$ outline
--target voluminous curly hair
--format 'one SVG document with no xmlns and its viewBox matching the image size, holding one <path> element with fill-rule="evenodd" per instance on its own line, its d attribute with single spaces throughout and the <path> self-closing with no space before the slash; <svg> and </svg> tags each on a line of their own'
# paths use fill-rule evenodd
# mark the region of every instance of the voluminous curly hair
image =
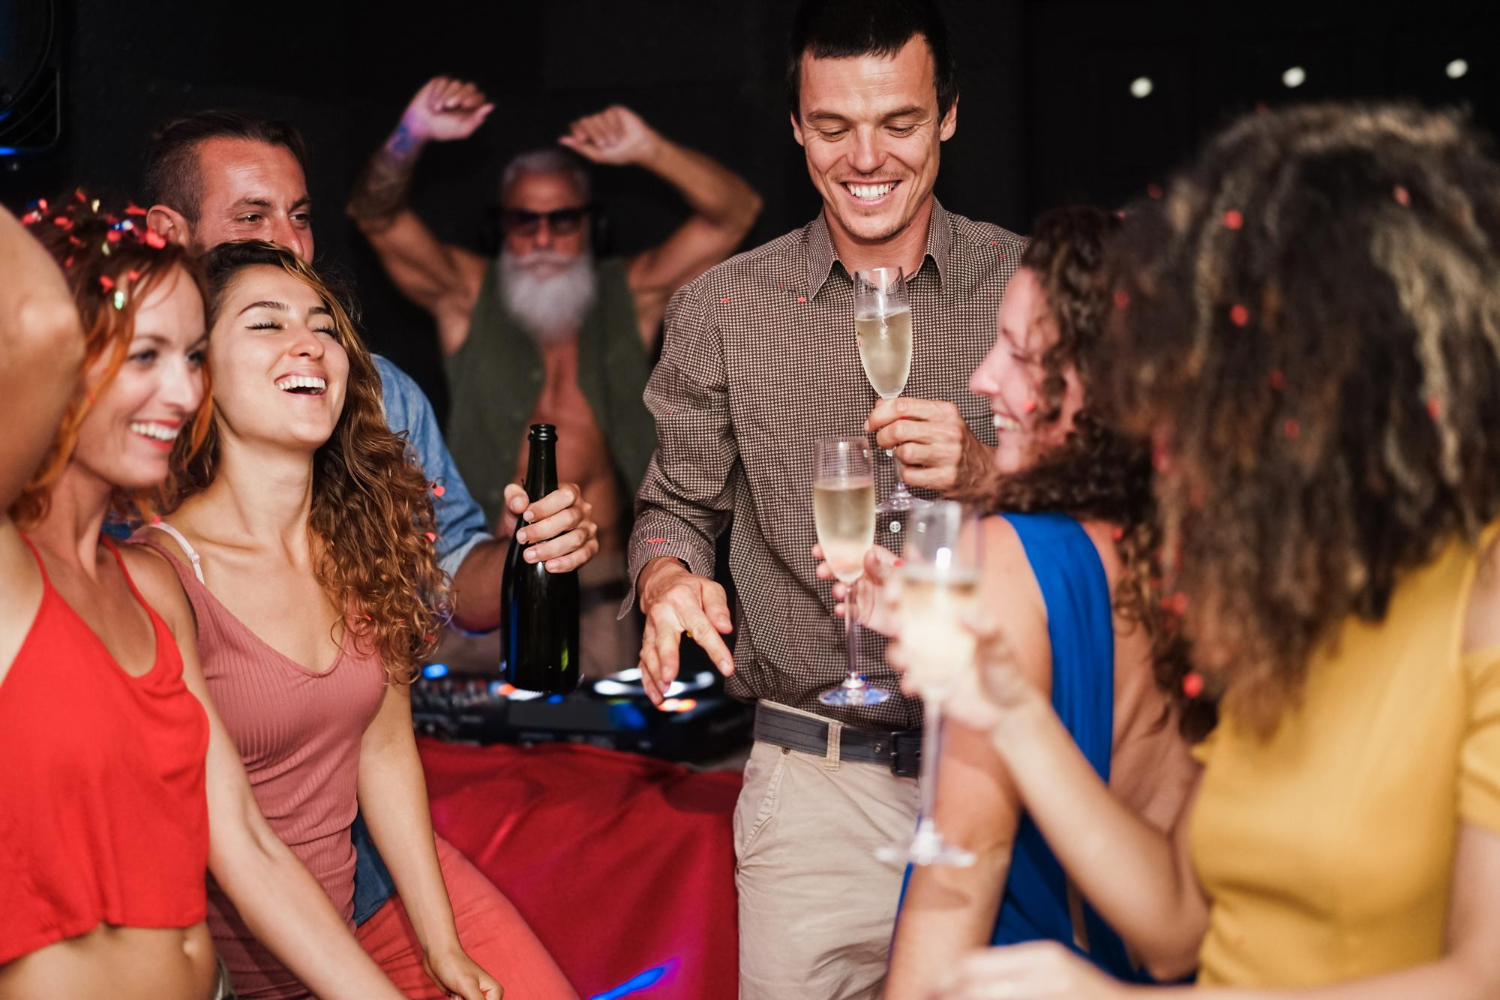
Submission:
<svg viewBox="0 0 1500 1000">
<path fill-rule="evenodd" d="M 79 429 L 97 399 L 103 396 L 127 359 L 140 304 L 159 288 L 168 287 L 175 278 L 185 277 L 203 292 L 203 271 L 196 261 L 145 228 L 145 213 L 133 206 L 118 215 L 100 209 L 100 203 L 81 191 L 53 200 L 39 199 L 20 220 L 61 266 L 76 304 L 85 335 L 84 373 L 43 461 L 7 512 L 18 525 L 28 528 L 46 518 L 51 489 L 75 453 Z M 201 446 L 212 419 L 208 377 L 205 369 L 203 402 L 174 446 L 179 453 L 189 456 Z M 130 494 L 118 489 L 111 499 L 112 510 L 126 517 L 150 515 L 152 499 L 149 494 Z M 96 383 L 86 386 L 87 377 L 102 361 L 104 365 Z"/>
<path fill-rule="evenodd" d="M 1162 204 L 1133 215 L 1116 246 L 1113 407 L 1155 438 L 1157 483 L 1173 585 L 1192 600 L 1185 621 L 1198 659 L 1238 720 L 1268 734 L 1300 690 L 1312 655 L 1333 641 L 1346 618 L 1381 621 L 1401 580 L 1457 538 L 1472 540 L 1500 511 L 1500 172 L 1462 117 L 1404 106 L 1319 105 L 1245 118 L 1220 134 L 1169 188 Z"/>
<path fill-rule="evenodd" d="M 1158 555 L 1162 539 L 1152 491 L 1152 470 L 1148 444 L 1113 430 L 1116 420 L 1095 390 L 1114 361 L 1101 333 L 1112 305 L 1105 265 L 1107 245 L 1121 226 L 1116 216 L 1096 208 L 1080 206 L 1053 210 L 1037 218 L 1021 266 L 1035 274 L 1044 292 L 1046 318 L 1057 336 L 1038 360 L 1042 375 L 1032 420 L 1039 426 L 1057 422 L 1062 414 L 1068 368 L 1076 370 L 1084 400 L 1065 442 L 1041 455 L 1034 466 L 1002 480 L 989 502 L 994 509 L 1025 512 L 1060 511 L 1079 518 L 1104 520 L 1118 526 L 1116 545 L 1124 569 L 1113 599 L 1118 614 L 1148 630 L 1155 680 L 1174 705 L 1182 732 L 1191 739 L 1201 738 L 1213 727 L 1215 716 L 1212 702 L 1185 697 L 1182 682 L 1191 669 L 1175 613 L 1164 599 Z"/>
<path fill-rule="evenodd" d="M 282 246 L 260 241 L 239 241 L 219 246 L 204 257 L 208 281 L 211 328 L 227 293 L 244 270 L 257 267 L 278 267 L 315 290 L 329 310 L 337 338 L 349 357 L 349 374 L 343 408 L 330 440 L 316 451 L 309 528 L 318 546 L 317 578 L 334 601 L 346 608 L 345 627 L 381 658 L 392 681 L 405 684 L 415 679 L 419 662 L 436 647 L 436 631 L 446 622 L 447 578 L 438 565 L 432 542 L 436 531 L 428 481 L 410 458 L 405 441 L 390 430 L 384 418 L 380 376 L 343 300 L 313 268 Z M 222 443 L 216 420 L 201 450 L 178 466 L 169 490 L 168 505 L 173 508 L 213 483 L 220 460 Z"/>
</svg>

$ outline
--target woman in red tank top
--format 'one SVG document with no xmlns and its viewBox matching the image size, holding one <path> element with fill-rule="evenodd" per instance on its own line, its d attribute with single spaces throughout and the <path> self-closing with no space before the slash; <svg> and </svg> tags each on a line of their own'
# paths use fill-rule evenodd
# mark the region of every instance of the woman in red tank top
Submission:
<svg viewBox="0 0 1500 1000">
<path fill-rule="evenodd" d="M 168 518 L 140 536 L 165 556 L 196 612 L 198 640 L 210 691 L 243 758 L 262 810 L 352 924 L 354 855 L 349 833 L 357 804 L 400 892 L 359 929 L 359 940 L 408 997 L 498 1000 L 501 981 L 510 997 L 571 1000 L 577 996 L 548 953 L 502 894 L 448 845 L 435 839 L 411 721 L 410 683 L 442 624 L 447 585 L 434 554 L 435 531 L 428 482 L 383 418 L 380 378 L 344 307 L 309 265 L 280 246 L 252 241 L 222 245 L 207 255 L 215 382 L 214 419 L 203 450 L 174 470 Z M 258 1000 L 292 1000 L 323 992 L 277 965 L 244 930 L 229 902 L 210 886 L 210 928 L 237 984 Z"/>
<path fill-rule="evenodd" d="M 52 212 L 43 201 L 25 218 L 36 239 L 0 208 L 0 389 L 7 425 L 0 455 L 0 606 L 25 610 L 0 620 L 0 884 L 0 997 L 107 996 L 121 1000 L 206 1000 L 225 991 L 206 920 L 205 868 L 232 892 L 248 924 L 327 998 L 401 997 L 360 948 L 307 870 L 271 831 L 255 806 L 242 766 L 208 699 L 194 650 L 192 614 L 182 599 L 147 605 L 134 585 L 164 572 L 160 561 L 129 546 L 121 553 L 99 535 L 108 510 L 135 504 L 166 478 L 172 453 L 191 454 L 209 421 L 204 355 L 206 332 L 199 268 L 176 248 L 143 239 L 140 218 L 101 216 L 82 195 Z"/>
</svg>

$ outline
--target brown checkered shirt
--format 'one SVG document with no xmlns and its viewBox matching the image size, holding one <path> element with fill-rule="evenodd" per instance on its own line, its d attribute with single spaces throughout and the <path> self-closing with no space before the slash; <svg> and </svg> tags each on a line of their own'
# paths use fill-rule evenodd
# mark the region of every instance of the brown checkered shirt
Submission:
<svg viewBox="0 0 1500 1000">
<path fill-rule="evenodd" d="M 835 252 L 822 214 L 812 223 L 716 266 L 675 294 L 667 309 L 663 352 L 645 391 L 644 401 L 656 420 L 658 444 L 637 497 L 628 573 L 632 582 L 653 556 L 676 556 L 698 575 L 713 575 L 716 538 L 731 524 L 730 567 L 737 588 L 735 670 L 727 688 L 736 698 L 772 700 L 869 728 L 912 728 L 921 724 L 920 702 L 898 695 L 875 707 L 827 708 L 816 696 L 841 682 L 845 667 L 842 622 L 832 617 L 831 584 L 817 580 L 810 550 L 816 540 L 811 495 L 813 443 L 819 437 L 861 434 L 864 420 L 879 398 L 863 373 L 853 334 L 853 283 Z M 948 213 L 934 202 L 922 267 L 909 282 L 915 349 L 906 396 L 954 402 L 979 440 L 992 447 L 996 438 L 987 401 L 968 392 L 967 379 L 995 341 L 997 306 L 1025 248 L 1023 239 L 1007 230 Z M 862 629 L 861 664 L 871 681 L 896 691 L 897 678 L 884 661 L 884 638 Z M 893 486 L 893 462 L 876 449 L 877 498 L 887 497 Z M 900 541 L 882 517 L 876 540 L 891 547 Z"/>
</svg>

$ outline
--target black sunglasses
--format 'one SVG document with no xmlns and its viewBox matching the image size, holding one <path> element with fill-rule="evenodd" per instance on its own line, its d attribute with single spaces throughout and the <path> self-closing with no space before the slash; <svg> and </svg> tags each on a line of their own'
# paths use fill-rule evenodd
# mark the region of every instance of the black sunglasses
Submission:
<svg viewBox="0 0 1500 1000">
<path fill-rule="evenodd" d="M 501 231 L 506 234 L 534 235 L 545 220 L 551 233 L 558 235 L 572 235 L 580 230 L 592 211 L 590 205 L 558 209 L 547 212 L 537 212 L 521 209 L 497 209 L 492 211 Z"/>
</svg>

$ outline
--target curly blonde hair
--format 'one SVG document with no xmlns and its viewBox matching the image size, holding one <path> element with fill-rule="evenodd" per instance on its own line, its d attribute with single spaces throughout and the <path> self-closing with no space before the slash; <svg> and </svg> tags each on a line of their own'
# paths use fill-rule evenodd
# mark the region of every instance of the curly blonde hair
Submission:
<svg viewBox="0 0 1500 1000">
<path fill-rule="evenodd" d="M 1300 692 L 1312 656 L 1332 644 L 1346 619 L 1381 622 L 1401 581 L 1458 538 L 1471 540 L 1500 513 L 1500 174 L 1486 143 L 1458 115 L 1396 105 L 1318 105 L 1244 118 L 1208 144 L 1196 162 L 1169 186 L 1164 202 L 1130 213 L 1117 249 L 1114 408 L 1156 439 L 1156 490 L 1163 522 L 1169 583 L 1189 600 L 1185 621 L 1199 666 L 1240 722 L 1268 734 Z"/>
<path fill-rule="evenodd" d="M 331 438 L 316 451 L 309 530 L 320 544 L 316 576 L 331 598 L 346 608 L 346 628 L 383 660 L 392 682 L 409 683 L 417 676 L 419 662 L 436 647 L 436 632 L 446 622 L 449 582 L 437 562 L 433 544 L 436 530 L 428 483 L 405 442 L 388 428 L 384 417 L 380 377 L 369 351 L 356 331 L 349 306 L 312 267 L 284 247 L 258 240 L 223 244 L 206 255 L 211 326 L 234 280 L 246 269 L 261 266 L 278 267 L 315 290 L 330 312 L 337 339 L 349 357 L 349 376 L 344 405 Z M 213 482 L 218 468 L 221 443 L 216 420 L 199 452 L 174 465 L 174 477 L 168 486 L 166 504 L 172 509 Z"/>
</svg>

